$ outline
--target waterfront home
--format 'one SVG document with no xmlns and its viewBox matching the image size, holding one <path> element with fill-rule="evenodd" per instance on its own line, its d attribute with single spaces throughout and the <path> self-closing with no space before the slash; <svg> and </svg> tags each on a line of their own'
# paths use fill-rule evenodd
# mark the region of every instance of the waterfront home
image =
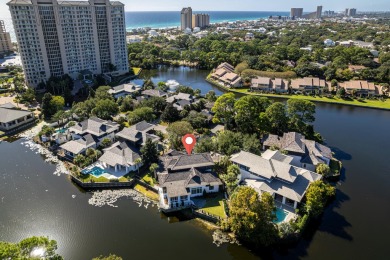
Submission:
<svg viewBox="0 0 390 260">
<path fill-rule="evenodd" d="M 61 145 L 60 148 L 60 155 L 66 158 L 71 160 L 79 154 L 85 154 L 86 150 L 90 148 L 98 148 L 101 144 L 104 139 L 108 139 L 112 142 L 115 138 L 115 134 L 119 128 L 119 124 L 111 121 L 105 120 L 100 119 L 96 117 L 93 117 L 78 123 L 73 126 L 69 127 L 66 131 L 67 136 L 70 135 L 72 140 Z"/>
<path fill-rule="evenodd" d="M 175 151 L 169 153 L 162 158 L 162 165 L 160 168 L 158 175 L 159 187 L 158 191 L 159 195 L 159 206 L 164 211 L 174 211 L 193 206 L 192 198 L 202 196 L 207 193 L 215 193 L 220 191 L 222 183 L 221 181 L 212 170 L 214 163 L 209 153 L 195 154 L 187 154 Z"/>
<path fill-rule="evenodd" d="M 169 95 L 165 92 L 157 89 L 148 89 L 141 92 L 141 93 L 144 98 L 145 96 L 145 99 L 147 99 L 151 97 L 162 97 L 167 98 L 168 96 Z"/>
<path fill-rule="evenodd" d="M 250 87 L 252 91 L 266 91 L 268 92 L 273 91 L 277 93 L 281 93 L 289 91 L 288 90 L 288 81 L 284 80 L 280 78 L 276 78 L 272 80 L 271 78 L 265 77 L 256 77 L 251 80 L 251 87 Z"/>
<path fill-rule="evenodd" d="M 267 192 L 272 195 L 277 203 L 289 207 L 291 212 L 296 208 L 303 198 L 308 188 L 311 183 L 322 178 L 322 176 L 312 171 L 295 166 L 292 163 L 294 158 L 290 156 L 284 155 L 278 151 L 267 150 L 260 156 L 248 152 L 242 151 L 231 156 L 231 162 L 240 168 L 239 180 L 241 185 L 246 185 L 251 187 L 260 193 Z"/>
<path fill-rule="evenodd" d="M 312 77 L 303 77 L 305 78 L 292 79 L 291 81 L 291 85 L 290 85 L 293 91 L 311 92 L 316 91 L 329 90 L 330 86 L 330 84 L 324 80 L 318 78 Z"/>
<path fill-rule="evenodd" d="M 225 63 L 220 64 L 211 75 L 211 79 L 216 81 L 218 83 L 223 85 L 227 87 L 237 87 L 241 86 L 242 82 L 242 78 L 237 74 L 234 71 L 234 67 L 228 63 L 224 62 Z"/>
<path fill-rule="evenodd" d="M 0 131 L 8 132 L 9 131 L 16 130 L 17 128 L 24 127 L 29 124 L 33 123 L 35 119 L 33 112 L 27 110 L 23 110 L 17 109 L 14 105 L 10 103 L 5 103 L 7 104 L 0 105 Z"/>
<path fill-rule="evenodd" d="M 283 133 L 285 134 L 282 137 L 275 135 L 270 134 L 265 136 L 263 139 L 263 148 L 266 149 L 272 148 L 275 149 L 279 149 L 286 152 L 289 156 L 293 158 L 292 165 L 293 165 L 314 171 L 317 165 L 321 163 L 328 165 L 332 157 L 332 153 L 330 148 L 311 140 L 307 140 L 304 136 L 298 133 L 294 132 Z"/>
<path fill-rule="evenodd" d="M 134 84 L 127 83 L 129 84 L 124 84 L 113 87 L 110 89 L 108 91 L 109 94 L 113 95 L 114 98 L 117 99 L 120 97 L 124 97 L 129 95 L 133 95 L 139 92 L 140 92 L 141 88 L 142 87 Z"/>
<path fill-rule="evenodd" d="M 121 173 L 121 175 L 125 175 L 132 171 L 137 171 L 142 165 L 142 163 L 137 163 L 137 159 L 141 158 L 139 154 L 135 148 L 134 148 L 130 142 L 125 141 L 123 142 L 117 142 L 105 149 L 103 155 L 97 160 L 106 172 L 110 172 Z"/>
<path fill-rule="evenodd" d="M 73 160 L 73 158 L 80 154 L 85 155 L 87 149 L 91 148 L 95 149 L 99 146 L 97 145 L 99 141 L 97 138 L 90 134 L 86 134 L 78 138 L 65 143 L 60 146 L 60 154 L 61 156 L 70 160 Z"/>
<path fill-rule="evenodd" d="M 194 97 L 190 94 L 186 93 L 181 93 L 181 92 L 177 94 L 169 97 L 165 100 L 169 103 L 172 103 L 183 100 L 188 101 L 190 103 L 192 103 L 194 101 Z"/>
<path fill-rule="evenodd" d="M 78 123 L 73 126 L 69 127 L 69 131 L 71 134 L 74 141 L 86 135 L 90 134 L 96 142 L 98 146 L 101 144 L 102 140 L 107 139 L 113 141 L 115 137 L 115 133 L 119 130 L 119 124 L 108 120 L 103 120 L 96 117 L 92 117 L 88 119 Z"/>
<path fill-rule="evenodd" d="M 153 134 L 155 126 L 157 125 L 151 124 L 145 121 L 142 121 L 138 123 L 129 127 L 126 127 L 115 135 L 118 140 L 122 140 L 130 142 L 132 145 L 137 146 L 143 146 L 148 139 L 152 139 L 153 142 L 157 142 L 161 139 L 158 136 Z"/>
<path fill-rule="evenodd" d="M 341 89 L 341 87 L 345 89 L 347 94 L 352 95 L 371 96 L 375 96 L 382 95 L 382 90 L 381 86 L 375 85 L 374 83 L 366 81 L 360 80 L 350 80 L 352 81 L 348 81 L 340 83 L 338 85 Z"/>
</svg>

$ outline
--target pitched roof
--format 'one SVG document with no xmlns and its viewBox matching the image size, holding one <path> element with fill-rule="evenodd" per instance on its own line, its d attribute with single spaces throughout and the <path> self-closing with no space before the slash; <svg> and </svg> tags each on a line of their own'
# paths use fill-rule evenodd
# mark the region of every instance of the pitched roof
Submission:
<svg viewBox="0 0 390 260">
<path fill-rule="evenodd" d="M 209 171 L 203 170 L 199 170 L 194 168 L 190 168 L 189 170 L 159 174 L 159 180 L 160 186 L 167 189 L 167 196 L 171 197 L 187 195 L 191 192 L 188 188 L 192 187 L 196 187 L 210 185 L 210 186 L 221 185 L 222 183 L 218 177 L 213 173 Z"/>
<path fill-rule="evenodd" d="M 322 176 L 313 172 L 304 169 L 300 169 L 300 173 L 297 176 L 294 182 L 290 183 L 285 182 L 277 179 L 274 179 L 269 183 L 265 181 L 248 179 L 244 181 L 246 185 L 250 186 L 254 188 L 260 192 L 268 192 L 272 194 L 276 193 L 289 199 L 299 202 L 301 201 L 309 186 L 313 182 L 322 178 Z"/>
<path fill-rule="evenodd" d="M 248 170 L 253 173 L 259 176 L 261 176 L 265 178 L 270 179 L 276 176 L 272 165 L 270 160 L 268 160 L 260 156 L 250 153 L 248 152 L 242 151 L 238 153 L 233 155 L 232 156 L 230 160 L 234 163 L 235 163 L 248 167 Z"/>
<path fill-rule="evenodd" d="M 29 115 L 32 115 L 32 112 L 23 110 L 12 109 L 1 107 L 0 108 L 0 123 L 7 123 L 13 121 L 17 119 L 22 118 Z"/>
<path fill-rule="evenodd" d="M 17 107 L 13 104 L 9 102 L 1 105 L 0 104 L 0 108 L 3 108 L 12 109 Z"/>
<path fill-rule="evenodd" d="M 116 165 L 127 166 L 131 166 L 135 164 L 135 162 L 140 156 L 132 146 L 127 142 L 123 142 L 121 143 L 117 143 L 117 145 L 105 151 L 103 155 L 99 158 L 99 161 L 103 162 L 109 165 L 114 167 Z"/>
<path fill-rule="evenodd" d="M 143 138 L 143 133 L 145 133 L 150 130 L 154 129 L 155 125 L 149 123 L 145 121 L 142 121 L 138 123 L 129 127 L 123 129 L 123 130 L 116 134 L 116 136 L 123 138 L 127 140 L 135 142 L 138 141 Z M 143 140 L 144 142 L 147 140 Z"/>
<path fill-rule="evenodd" d="M 139 91 L 141 88 L 140 86 L 132 84 L 123 84 L 116 86 L 111 88 L 113 89 L 108 90 L 108 93 L 113 94 L 115 94 L 123 92 L 131 93 Z"/>
<path fill-rule="evenodd" d="M 192 168 L 205 167 L 210 167 L 214 165 L 214 163 L 209 153 L 203 153 L 201 154 L 192 154 L 188 155 L 188 154 L 173 156 L 167 156 L 162 159 L 165 161 L 165 167 L 170 170 L 174 171 L 181 170 L 187 170 Z"/>
<path fill-rule="evenodd" d="M 142 91 L 142 95 L 146 95 L 150 96 L 161 97 L 167 96 L 167 93 L 163 91 L 155 89 L 149 89 Z"/>
<path fill-rule="evenodd" d="M 101 136 L 102 134 L 109 133 L 116 131 L 119 127 L 117 123 L 110 121 L 103 120 L 96 117 L 92 117 L 79 123 L 69 128 L 71 130 L 69 131 L 84 133 L 88 133 L 92 134 L 96 136 Z"/>
<path fill-rule="evenodd" d="M 70 152 L 74 154 L 78 154 L 82 152 L 84 150 L 90 147 L 95 146 L 98 142 L 98 141 L 94 136 L 90 134 L 87 134 L 76 140 L 72 140 L 68 142 L 67 142 L 60 146 L 61 148 Z"/>
</svg>

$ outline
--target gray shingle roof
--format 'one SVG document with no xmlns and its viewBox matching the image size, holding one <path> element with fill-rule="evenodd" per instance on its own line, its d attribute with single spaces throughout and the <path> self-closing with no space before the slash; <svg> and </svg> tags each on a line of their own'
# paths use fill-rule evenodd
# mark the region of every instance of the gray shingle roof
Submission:
<svg viewBox="0 0 390 260">
<path fill-rule="evenodd" d="M 121 142 L 123 143 L 118 143 L 116 146 L 112 147 L 104 152 L 104 153 L 99 159 L 99 161 L 103 162 L 109 165 L 114 167 L 116 165 L 127 166 L 131 166 L 135 164 L 134 162 L 139 158 L 140 158 L 140 156 L 136 151 L 130 144 L 126 142 Z"/>
<path fill-rule="evenodd" d="M 209 153 L 205 153 L 201 154 L 181 155 L 170 157 L 172 156 L 167 156 L 163 159 L 167 168 L 174 171 L 181 170 L 187 170 L 192 168 L 205 167 L 211 167 L 215 164 L 214 163 Z"/>
<path fill-rule="evenodd" d="M 0 123 L 6 123 L 11 122 L 15 120 L 32 114 L 32 112 L 23 110 L 12 109 L 4 108 L 0 107 Z"/>
<path fill-rule="evenodd" d="M 301 154 L 302 158 L 301 162 L 316 165 L 319 163 L 324 163 L 325 161 L 320 157 L 324 157 L 329 159 L 332 158 L 332 152 L 330 148 L 311 140 L 306 140 L 305 137 L 298 133 L 290 132 L 291 133 L 286 133 L 281 137 L 274 135 L 270 135 L 266 136 L 263 142 L 264 146 L 269 147 L 275 146 L 282 150 L 289 152 Z"/>
<path fill-rule="evenodd" d="M 154 129 L 155 125 L 146 122 L 146 121 L 142 121 L 130 127 L 126 128 L 123 129 L 123 130 L 116 134 L 116 136 L 134 142 L 136 142 L 142 139 L 152 138 L 154 140 L 158 140 L 160 139 L 156 136 L 152 135 L 147 135 L 146 133 L 151 130 Z M 145 141 L 147 140 L 143 140 L 143 144 Z"/>
<path fill-rule="evenodd" d="M 213 173 L 209 171 L 203 171 L 193 168 L 189 169 L 191 170 L 169 173 L 159 174 L 159 180 L 160 186 L 167 189 L 167 196 L 172 197 L 181 196 L 190 194 L 190 190 L 188 188 L 192 187 L 196 187 L 209 185 L 213 186 L 217 185 L 221 185 L 222 183 L 218 177 Z"/>
<path fill-rule="evenodd" d="M 269 183 L 265 181 L 248 179 L 244 181 L 247 185 L 252 187 L 261 192 L 268 192 L 271 194 L 275 193 L 295 201 L 300 202 L 307 190 L 310 184 L 315 181 L 321 179 L 321 175 L 315 173 L 301 168 L 300 174 L 298 175 L 293 183 L 287 183 L 277 179 L 274 179 Z"/>
<path fill-rule="evenodd" d="M 110 121 L 100 119 L 96 117 L 92 117 L 88 119 L 81 122 L 80 122 L 74 126 L 73 126 L 68 129 L 72 132 L 78 132 L 82 134 L 87 133 L 89 133 L 96 136 L 100 136 L 106 133 L 111 133 L 117 130 L 118 130 L 119 126 L 117 123 Z"/>
<path fill-rule="evenodd" d="M 161 97 L 167 96 L 167 93 L 163 91 L 155 89 L 150 89 L 142 91 L 142 95 L 146 95 L 150 96 Z"/>
</svg>

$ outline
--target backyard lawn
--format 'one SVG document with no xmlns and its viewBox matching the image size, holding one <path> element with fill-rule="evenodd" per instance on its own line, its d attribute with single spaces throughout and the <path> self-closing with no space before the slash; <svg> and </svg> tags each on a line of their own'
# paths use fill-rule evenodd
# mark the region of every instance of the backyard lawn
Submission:
<svg viewBox="0 0 390 260">
<path fill-rule="evenodd" d="M 106 178 L 101 176 L 102 177 L 96 177 L 92 175 L 89 174 L 89 175 L 80 174 L 79 178 L 85 183 L 88 183 L 92 181 L 95 182 L 108 182 L 110 181 Z"/>
<path fill-rule="evenodd" d="M 134 189 L 139 192 L 141 193 L 147 197 L 153 200 L 158 201 L 159 199 L 159 198 L 158 194 L 152 191 L 147 189 L 143 186 L 139 184 L 138 184 L 136 185 L 135 185 Z"/>
<path fill-rule="evenodd" d="M 242 88 L 240 89 L 231 89 L 230 91 L 234 93 L 238 93 L 245 94 L 279 98 L 292 99 L 302 99 L 317 102 L 333 103 L 340 104 L 355 106 L 360 106 L 365 107 L 385 109 L 390 110 L 390 99 L 386 99 L 382 101 L 380 100 L 374 100 L 364 99 L 360 100 L 356 99 L 349 99 L 349 100 L 336 97 L 337 96 L 331 97 L 308 96 L 304 95 L 288 95 L 268 94 L 252 92 L 248 92 L 248 88 Z"/>
<path fill-rule="evenodd" d="M 214 195 L 209 195 L 210 197 L 206 197 L 206 203 L 201 209 L 206 212 L 220 217 L 223 218 L 227 217 L 226 216 L 224 209 L 223 202 L 224 197 L 222 193 L 218 193 L 219 194 L 214 197 L 211 197 L 212 196 Z"/>
</svg>

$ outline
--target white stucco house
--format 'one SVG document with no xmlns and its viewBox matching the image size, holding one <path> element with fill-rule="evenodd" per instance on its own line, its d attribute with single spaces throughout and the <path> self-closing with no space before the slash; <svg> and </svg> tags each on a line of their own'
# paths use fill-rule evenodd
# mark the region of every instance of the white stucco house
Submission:
<svg viewBox="0 0 390 260">
<path fill-rule="evenodd" d="M 132 171 L 137 171 L 142 165 L 142 163 L 137 163 L 137 159 L 141 158 L 137 151 L 131 145 L 129 142 L 117 142 L 105 149 L 103 155 L 97 161 L 108 171 L 123 172 L 123 176 L 124 175 Z"/>
<path fill-rule="evenodd" d="M 293 165 L 292 162 L 294 158 L 290 156 L 284 155 L 278 151 L 267 150 L 260 156 L 248 152 L 242 151 L 233 155 L 230 160 L 240 168 L 239 180 L 241 185 L 246 185 L 251 187 L 260 193 L 266 192 L 272 195 L 276 202 L 289 207 L 295 210 L 303 198 L 310 184 L 315 181 L 320 180 L 322 176 L 314 172 Z"/>
<path fill-rule="evenodd" d="M 76 125 L 69 127 L 68 131 L 69 131 L 72 140 L 61 145 L 60 147 L 63 151 L 65 156 L 72 158 L 79 154 L 84 154 L 88 148 L 96 148 L 101 144 L 104 139 L 108 139 L 112 142 L 115 138 L 115 134 L 119 129 L 119 125 L 115 122 L 110 121 L 101 119 L 96 117 L 92 117 L 88 119 L 78 123 Z"/>
<path fill-rule="evenodd" d="M 292 164 L 295 166 L 300 167 L 307 169 L 311 171 L 315 171 L 317 165 L 321 163 L 328 165 L 333 156 L 330 148 L 317 142 L 311 140 L 307 140 L 304 136 L 298 133 L 294 132 L 284 133 L 284 136 L 279 136 L 270 134 L 264 137 L 263 142 L 263 149 L 275 148 L 281 150 L 286 151 L 289 156 L 293 158 Z"/>
<path fill-rule="evenodd" d="M 221 181 L 212 170 L 214 163 L 209 153 L 187 155 L 183 153 L 174 151 L 168 154 L 162 159 L 163 163 L 158 173 L 159 189 L 159 206 L 164 211 L 172 211 L 179 210 L 190 207 L 193 205 L 191 198 L 202 196 L 206 193 L 215 193 L 220 191 L 222 183 Z"/>
</svg>

